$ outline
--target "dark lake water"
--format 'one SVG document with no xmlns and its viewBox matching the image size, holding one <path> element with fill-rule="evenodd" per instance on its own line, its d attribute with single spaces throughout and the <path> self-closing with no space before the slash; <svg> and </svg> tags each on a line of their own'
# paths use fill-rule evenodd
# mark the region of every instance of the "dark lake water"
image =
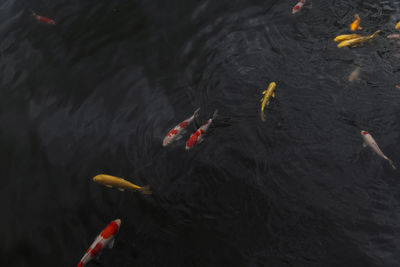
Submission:
<svg viewBox="0 0 400 267">
<path fill-rule="evenodd" d="M 384 37 L 395 32 L 394 26 L 400 18 L 400 1 L 379 1 L 309 0 L 298 14 L 292 16 L 291 11 L 297 0 L 278 1 L 258 0 L 217 1 L 61 0 L 0 0 L 0 199 L 2 215 L 0 222 L 0 266 L 75 266 L 94 239 L 110 221 L 120 217 L 122 223 L 114 248 L 105 250 L 100 258 L 86 266 L 303 266 L 307 267 L 342 266 L 400 266 L 400 176 L 385 161 L 368 149 L 363 149 L 360 129 L 369 131 L 385 154 L 400 168 L 400 90 L 394 87 L 400 82 L 400 44 Z M 333 41 L 334 36 L 347 33 L 355 13 L 360 13 L 364 36 L 382 29 L 381 35 L 363 47 L 338 49 Z M 99 172 L 123 177 L 138 185 L 151 185 L 153 195 L 110 189 L 91 181 Z M 164 148 L 161 141 L 171 128 L 188 117 L 200 106 L 200 117 L 182 140 Z M 184 147 L 189 134 L 206 121 L 217 108 L 219 112 L 204 142 L 187 152 Z M 261 122 L 259 113 L 261 93 L 273 81 L 277 82 L 276 97 L 266 109 L 266 122 Z M 46 25 L 34 19 L 31 10 L 56 21 L 57 25 Z M 350 83 L 347 77 L 357 66 L 361 68 L 359 79 Z"/>
</svg>

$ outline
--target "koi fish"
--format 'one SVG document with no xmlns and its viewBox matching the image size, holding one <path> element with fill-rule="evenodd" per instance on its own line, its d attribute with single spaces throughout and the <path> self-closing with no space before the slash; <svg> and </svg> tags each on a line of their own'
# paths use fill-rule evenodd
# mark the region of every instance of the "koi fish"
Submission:
<svg viewBox="0 0 400 267">
<path fill-rule="evenodd" d="M 377 30 L 375 33 L 369 36 L 363 36 L 359 38 L 352 39 L 340 42 L 337 47 L 341 48 L 342 47 L 355 47 L 372 39 L 377 36 L 380 32 L 380 30 Z"/>
<path fill-rule="evenodd" d="M 188 140 L 187 140 L 185 149 L 188 150 L 195 146 L 197 143 L 201 143 L 204 139 L 204 136 L 211 124 L 214 119 L 216 118 L 218 111 L 216 110 L 211 118 L 194 133 L 191 136 Z"/>
<path fill-rule="evenodd" d="M 274 92 L 276 87 L 276 83 L 275 82 L 271 82 L 266 90 L 261 93 L 264 95 L 261 100 L 261 120 L 264 121 L 265 121 L 265 117 L 264 110 L 265 106 L 269 104 L 271 96 L 273 98 L 275 98 L 275 92 Z"/>
<path fill-rule="evenodd" d="M 386 37 L 389 39 L 400 39 L 400 34 L 391 34 Z"/>
<path fill-rule="evenodd" d="M 389 163 L 394 170 L 396 170 L 396 168 L 393 164 L 393 161 L 391 160 L 382 152 L 377 144 L 371 135 L 367 132 L 363 130 L 362 129 L 361 134 L 362 138 L 364 142 L 363 144 L 363 148 L 364 147 L 368 146 L 381 157 L 389 162 Z"/>
<path fill-rule="evenodd" d="M 361 69 L 360 67 L 356 67 L 349 76 L 348 79 L 349 82 L 353 82 L 356 78 L 357 79 L 360 73 Z"/>
<path fill-rule="evenodd" d="M 359 15 L 357 14 L 355 14 L 355 19 L 350 26 L 350 30 L 353 31 L 360 30 L 363 28 L 360 26 L 361 20 L 361 19 Z"/>
<path fill-rule="evenodd" d="M 36 19 L 39 21 L 43 22 L 47 24 L 50 24 L 54 25 L 57 23 L 54 20 L 44 17 L 41 16 L 36 14 L 33 10 L 32 13 L 32 14 L 35 18 Z"/>
<path fill-rule="evenodd" d="M 109 175 L 104 174 L 100 174 L 93 177 L 93 181 L 105 185 L 105 186 L 110 188 L 114 187 L 121 191 L 123 191 L 126 189 L 134 191 L 139 191 L 143 193 L 144 194 L 151 194 L 150 187 L 149 185 L 141 187 L 134 184 L 124 179 L 117 177 Z"/>
<path fill-rule="evenodd" d="M 362 37 L 361 35 L 355 34 L 347 34 L 343 35 L 340 35 L 336 37 L 335 36 L 334 42 L 340 42 L 353 39 Z"/>
<path fill-rule="evenodd" d="M 82 267 L 94 258 L 98 257 L 103 248 L 108 246 L 108 247 L 112 248 L 114 244 L 115 235 L 116 235 L 120 227 L 121 221 L 120 219 L 116 219 L 108 224 L 103 230 L 96 238 L 82 258 L 78 264 L 77 267 Z"/>
<path fill-rule="evenodd" d="M 400 27 L 400 21 L 395 25 L 395 29 L 399 29 Z"/>
<path fill-rule="evenodd" d="M 292 14 L 294 14 L 300 11 L 303 7 L 306 2 L 306 0 L 300 0 L 293 8 L 292 10 Z"/>
<path fill-rule="evenodd" d="M 172 129 L 169 132 L 166 136 L 163 141 L 163 145 L 164 147 L 173 142 L 182 138 L 183 133 L 184 135 L 184 130 L 190 123 L 194 121 L 194 119 L 198 117 L 200 108 L 198 109 L 197 109 L 191 117 L 185 120 L 177 125 Z"/>
</svg>

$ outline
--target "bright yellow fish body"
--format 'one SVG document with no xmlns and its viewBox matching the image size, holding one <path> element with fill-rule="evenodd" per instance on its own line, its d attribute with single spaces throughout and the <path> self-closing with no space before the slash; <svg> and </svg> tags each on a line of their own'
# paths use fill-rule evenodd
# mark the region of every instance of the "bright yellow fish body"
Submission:
<svg viewBox="0 0 400 267">
<path fill-rule="evenodd" d="M 99 174 L 92 178 L 95 182 L 99 183 L 111 188 L 113 187 L 119 189 L 117 190 L 123 191 L 126 189 L 134 191 L 140 191 L 144 194 L 151 194 L 150 187 L 148 186 L 143 186 L 143 187 L 135 185 L 124 179 L 117 177 L 109 175 L 103 174 Z"/>
<path fill-rule="evenodd" d="M 364 36 L 357 38 L 343 41 L 340 43 L 338 45 L 339 48 L 344 47 L 354 47 L 366 42 L 369 40 L 370 40 L 377 36 L 380 32 L 380 30 L 377 30 L 375 33 L 369 36 Z"/>
<path fill-rule="evenodd" d="M 341 35 L 337 36 L 334 40 L 336 42 L 340 42 L 353 39 L 362 37 L 361 35 L 355 34 L 344 34 L 346 35 Z"/>
<path fill-rule="evenodd" d="M 396 24 L 395 29 L 399 29 L 400 27 L 400 21 Z"/>
<path fill-rule="evenodd" d="M 271 97 L 274 98 L 275 96 L 275 92 L 274 92 L 276 87 L 276 83 L 275 82 L 271 82 L 268 87 L 267 90 L 263 91 L 262 95 L 263 94 L 264 95 L 261 100 L 261 120 L 264 121 L 265 121 L 265 116 L 264 112 L 265 106 L 267 106 L 269 103 Z"/>
</svg>

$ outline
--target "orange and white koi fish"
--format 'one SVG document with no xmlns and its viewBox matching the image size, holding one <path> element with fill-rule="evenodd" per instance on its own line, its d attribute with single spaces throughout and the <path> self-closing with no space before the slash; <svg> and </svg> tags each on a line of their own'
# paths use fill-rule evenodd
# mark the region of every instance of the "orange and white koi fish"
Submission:
<svg viewBox="0 0 400 267">
<path fill-rule="evenodd" d="M 177 140 L 181 139 L 185 131 L 185 129 L 190 123 L 194 121 L 194 119 L 198 117 L 200 108 L 198 109 L 197 109 L 191 117 L 185 120 L 177 125 L 172 129 L 169 132 L 166 136 L 163 141 L 163 145 L 164 147 Z"/>
<path fill-rule="evenodd" d="M 218 111 L 216 110 L 211 118 L 202 126 L 193 134 L 192 133 L 191 137 L 187 140 L 185 149 L 188 150 L 195 146 L 197 143 L 201 143 L 204 139 L 204 135 L 205 135 L 213 120 L 216 118 Z"/>
<path fill-rule="evenodd" d="M 32 13 L 32 15 L 39 21 L 43 22 L 47 24 L 51 24 L 54 25 L 57 23 L 54 20 L 44 17 L 41 16 L 36 14 L 33 10 Z"/>
<path fill-rule="evenodd" d="M 120 227 L 121 221 L 120 219 L 116 219 L 108 224 L 103 230 L 96 238 L 78 264 L 77 267 L 82 267 L 94 258 L 98 257 L 103 248 L 108 246 L 112 248 L 114 244 L 115 235 L 116 235 Z"/>
<path fill-rule="evenodd" d="M 386 37 L 389 39 L 400 39 L 400 34 L 391 34 Z"/>
<path fill-rule="evenodd" d="M 363 28 L 360 26 L 361 20 L 361 19 L 359 15 L 357 14 L 355 14 L 355 19 L 350 26 L 350 30 L 353 31 L 360 30 Z"/>
<path fill-rule="evenodd" d="M 293 8 L 292 10 L 292 14 L 294 14 L 300 11 L 303 7 L 306 2 L 306 0 L 300 0 Z"/>
<path fill-rule="evenodd" d="M 362 138 L 364 142 L 363 145 L 364 147 L 368 146 L 381 157 L 389 162 L 389 163 L 394 170 L 396 170 L 396 168 L 393 164 L 393 161 L 388 158 L 380 149 L 376 142 L 375 141 L 369 133 L 363 130 L 362 129 L 361 134 Z"/>
</svg>

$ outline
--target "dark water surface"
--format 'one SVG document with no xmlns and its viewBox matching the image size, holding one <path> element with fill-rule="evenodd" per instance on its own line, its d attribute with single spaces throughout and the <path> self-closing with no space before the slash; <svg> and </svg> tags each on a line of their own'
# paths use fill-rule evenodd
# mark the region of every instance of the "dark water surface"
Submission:
<svg viewBox="0 0 400 267">
<path fill-rule="evenodd" d="M 2 215 L 0 222 L 0 266 L 75 266 L 95 237 L 112 219 L 121 218 L 122 224 L 114 249 L 104 251 L 99 260 L 87 266 L 400 266 L 400 192 L 399 171 L 393 171 L 386 162 L 361 145 L 360 129 L 369 131 L 385 153 L 400 167 L 400 90 L 394 88 L 400 81 L 400 45 L 386 39 L 400 18 L 400 2 L 363 0 L 355 1 L 333 0 L 309 1 L 300 13 L 292 16 L 291 9 L 298 1 L 220 0 L 216 1 L 56 0 L 0 0 L 0 199 Z M 184 139 L 166 148 L 161 145 L 168 130 L 191 114 L 199 106 L 202 112 L 196 126 L 205 122 L 217 108 L 220 112 L 204 142 L 187 153 L 184 148 Z M 355 49 L 338 49 L 332 39 L 337 35 L 346 33 L 355 13 L 361 14 L 364 35 L 380 29 L 384 32 L 371 43 Z M 94 183 L 91 178 L 100 172 L 126 178 L 138 185 L 151 184 L 153 195 L 119 191 Z M 276 98 L 267 109 L 265 123 L 261 122 L 259 113 L 261 93 L 272 80 L 277 82 Z M 41 24 L 31 16 L 30 9 L 56 20 L 56 26 Z M 361 66 L 360 80 L 349 84 L 347 77 L 356 66 Z"/>
</svg>

